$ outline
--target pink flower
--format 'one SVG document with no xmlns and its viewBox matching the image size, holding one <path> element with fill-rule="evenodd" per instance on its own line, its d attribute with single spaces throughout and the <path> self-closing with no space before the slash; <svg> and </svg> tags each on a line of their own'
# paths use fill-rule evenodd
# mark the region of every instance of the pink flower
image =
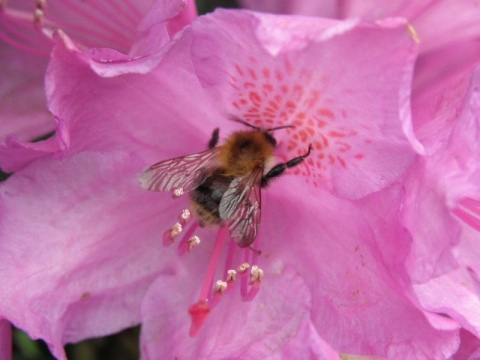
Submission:
<svg viewBox="0 0 480 360">
<path fill-rule="evenodd" d="M 451 353 L 457 344 L 455 330 L 434 330 L 404 294 L 401 281 L 392 280 L 391 273 L 405 280 L 401 264 L 406 239 L 395 215 L 401 194 L 396 184 L 414 156 L 403 130 L 408 128 L 408 94 L 415 44 L 405 31 L 405 24 L 393 21 L 377 26 L 348 22 L 279 18 L 239 12 L 221 12 L 198 21 L 178 38 L 158 66 L 146 75 L 138 75 L 133 62 L 131 74 L 100 79 L 92 68 L 89 54 L 79 52 L 64 38 L 54 53 L 48 83 L 51 110 L 65 122 L 70 138 L 69 155 L 60 164 L 54 159 L 39 160 L 13 176 L 2 188 L 6 224 L 16 224 L 3 230 L 5 248 L 26 260 L 21 271 L 11 262 L 2 314 L 35 336 L 47 339 L 58 356 L 62 343 L 106 333 L 143 319 L 142 348 L 146 358 L 172 355 L 221 357 L 234 356 L 268 357 L 296 353 L 333 358 L 335 351 L 386 356 L 390 354 Z M 262 247 L 261 265 L 266 275 L 257 298 L 247 305 L 234 294 L 226 294 L 209 316 L 196 339 L 188 339 L 188 309 L 199 294 L 213 244 L 214 230 L 205 231 L 203 244 L 183 259 L 159 246 L 161 236 L 187 204 L 183 198 L 174 203 L 168 194 L 142 192 L 137 183 L 140 172 L 155 161 L 202 150 L 212 129 L 218 126 L 227 134 L 239 126 L 226 120 L 226 113 L 240 116 L 259 125 L 268 124 L 269 115 L 257 116 L 255 111 L 272 112 L 272 125 L 293 122 L 298 127 L 278 134 L 280 158 L 286 159 L 306 150 L 301 145 L 304 132 L 316 148 L 311 164 L 298 169 L 299 174 L 281 179 L 264 195 L 262 231 L 255 246 Z M 35 236 L 45 258 L 18 248 L 29 237 L 27 223 L 42 230 Z M 395 51 L 396 57 L 384 57 L 384 51 L 374 52 L 364 38 Z M 268 30 L 281 24 L 297 30 L 282 35 Z M 331 59 L 348 59 L 355 48 L 356 62 L 336 62 Z M 38 218 L 38 208 L 48 203 L 48 209 Z M 241 251 L 235 249 L 235 264 L 240 262 Z M 23 304 L 10 302 L 21 293 Z M 23 277 L 38 285 L 17 281 Z M 74 90 L 81 98 L 69 96 Z M 88 196 L 96 188 L 96 197 Z M 411 327 L 420 329 L 412 335 Z"/>
<path fill-rule="evenodd" d="M 458 349 L 459 323 L 435 313 L 427 313 L 414 302 L 407 260 L 412 239 L 398 219 L 404 195 L 403 178 L 415 159 L 412 145 L 419 148 L 413 135 L 409 111 L 410 90 L 416 47 L 404 21 L 392 19 L 375 24 L 294 17 L 279 17 L 239 11 L 221 11 L 198 19 L 163 49 L 153 46 L 151 55 L 137 61 L 98 64 L 98 51 L 81 51 L 64 33 L 58 36 L 47 76 L 47 99 L 68 144 L 62 160 L 47 156 L 26 165 L 1 186 L 0 262 L 1 272 L 0 314 L 33 336 L 45 339 L 56 356 L 64 359 L 63 344 L 110 333 L 142 321 L 142 354 L 145 359 L 178 356 L 184 358 L 338 358 L 339 353 L 395 358 L 448 358 Z M 220 126 L 222 136 L 242 127 L 226 119 L 231 114 L 262 127 L 293 124 L 297 127 L 277 132 L 279 162 L 301 154 L 311 142 L 315 150 L 305 163 L 263 193 L 262 227 L 254 246 L 263 252 L 257 259 L 265 275 L 256 298 L 248 304 L 240 300 L 241 282 L 223 295 L 195 339 L 187 337 L 190 321 L 187 309 L 198 300 L 212 252 L 216 229 L 204 229 L 201 245 L 183 257 L 161 246 L 163 232 L 171 227 L 188 202 L 184 196 L 174 202 L 169 194 L 144 192 L 137 183 L 141 173 L 154 162 L 203 150 L 213 129 Z M 234 267 L 252 253 L 233 244 L 229 257 Z M 222 278 L 223 266 L 214 263 L 216 278 Z"/>
<path fill-rule="evenodd" d="M 133 59 L 140 61 L 149 52 L 157 51 L 165 46 L 176 32 L 191 21 L 197 14 L 193 3 L 187 5 L 187 0 L 163 1 L 146 0 L 138 1 L 123 1 L 116 6 L 99 2 L 78 3 L 52 0 L 47 3 L 43 1 L 34 2 L 12 1 L 0 8 L 0 32 L 1 48 L 0 57 L 2 80 L 0 87 L 1 121 L 2 125 L 0 135 L 4 144 L 0 145 L 0 152 L 3 156 L 0 165 L 3 171 L 12 172 L 20 169 L 31 161 L 50 154 L 63 152 L 69 145 L 59 119 L 53 118 L 47 109 L 44 88 L 44 76 L 49 55 L 53 45 L 52 34 L 59 29 L 66 33 L 83 48 L 89 48 L 93 55 L 91 61 L 97 65 L 98 73 L 105 77 L 122 71 L 122 64 Z M 54 132 L 53 138 L 39 143 L 29 142 Z M 109 74 L 102 72 L 105 62 L 114 63 L 118 66 L 108 66 Z M 152 65 L 144 64 L 144 69 L 137 69 L 144 72 Z"/>
</svg>

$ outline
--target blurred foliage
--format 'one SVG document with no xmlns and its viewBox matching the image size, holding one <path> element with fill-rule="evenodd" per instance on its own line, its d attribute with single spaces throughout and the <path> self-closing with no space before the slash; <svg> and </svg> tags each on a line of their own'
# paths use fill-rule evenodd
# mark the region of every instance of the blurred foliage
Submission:
<svg viewBox="0 0 480 360">
<path fill-rule="evenodd" d="M 239 7 L 236 1 L 234 0 L 197 0 L 196 2 L 199 15 L 200 14 L 206 14 L 206 13 L 214 11 L 214 9 L 218 7 L 227 8 L 235 8 Z"/>
<path fill-rule="evenodd" d="M 75 360 L 103 360 L 107 359 L 124 360 L 135 360 L 139 359 L 139 341 L 140 327 L 134 327 L 113 335 L 105 337 L 92 339 L 73 344 L 66 345 L 66 350 L 68 359 Z M 13 360 L 54 360 L 55 358 L 50 353 L 45 343 L 40 340 L 33 341 L 22 331 L 15 328 L 13 332 L 14 352 Z"/>
</svg>

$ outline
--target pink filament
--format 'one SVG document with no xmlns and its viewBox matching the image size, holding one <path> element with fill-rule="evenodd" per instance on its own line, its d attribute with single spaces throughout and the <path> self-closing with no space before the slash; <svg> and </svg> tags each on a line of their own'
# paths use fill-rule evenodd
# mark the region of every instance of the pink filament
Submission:
<svg viewBox="0 0 480 360">
<path fill-rule="evenodd" d="M 245 250 L 245 263 L 250 264 L 250 268 L 241 275 L 241 295 L 243 301 L 251 301 L 255 297 L 258 292 L 260 287 L 260 283 L 255 282 L 255 283 L 249 285 L 250 277 L 251 266 L 255 264 L 258 257 L 258 252 L 247 248 Z"/>
<path fill-rule="evenodd" d="M 454 214 L 467 224 L 476 230 L 480 232 L 480 201 L 473 199 L 469 198 L 466 198 L 460 201 L 459 207 L 452 210 Z"/>
<path fill-rule="evenodd" d="M 0 39 L 4 40 L 7 43 L 21 50 L 32 53 L 41 55 L 48 56 L 52 47 L 52 43 L 42 32 L 34 31 L 33 18 L 27 20 L 20 11 L 4 11 L 3 15 L 0 11 L 0 15 L 2 18 L 2 28 L 0 31 Z"/>
<path fill-rule="evenodd" d="M 253 300 L 259 291 L 260 287 L 260 283 L 256 282 L 251 285 L 249 290 L 247 291 L 245 295 L 242 295 L 242 300 L 247 302 Z"/>
<path fill-rule="evenodd" d="M 209 265 L 207 269 L 206 277 L 200 294 L 199 301 L 188 309 L 191 317 L 191 325 L 189 334 L 191 337 L 196 336 L 209 314 L 211 309 L 209 304 L 209 300 L 216 268 L 228 234 L 228 227 L 221 227 L 218 232 L 215 245 Z"/>
<path fill-rule="evenodd" d="M 209 265 L 207 269 L 206 277 L 200 294 L 200 300 L 207 300 L 211 291 L 212 286 L 216 268 L 228 234 L 228 227 L 221 227 L 218 232 L 215 245 Z"/>
<path fill-rule="evenodd" d="M 189 251 L 189 246 L 188 241 L 191 237 L 197 228 L 198 228 L 199 224 L 198 222 L 194 222 L 189 228 L 183 237 L 181 241 L 178 246 L 178 252 L 180 256 L 184 255 L 185 254 Z"/>
<path fill-rule="evenodd" d="M 228 270 L 231 270 L 233 265 L 233 259 L 235 251 L 237 247 L 236 243 L 234 241 L 230 241 L 226 258 L 225 265 L 224 274 L 224 278 L 226 279 L 228 275 Z"/>
</svg>

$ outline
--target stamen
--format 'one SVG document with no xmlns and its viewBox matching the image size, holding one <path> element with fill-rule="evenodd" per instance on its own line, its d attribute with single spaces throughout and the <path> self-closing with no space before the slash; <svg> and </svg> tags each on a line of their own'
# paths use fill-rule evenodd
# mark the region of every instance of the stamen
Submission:
<svg viewBox="0 0 480 360">
<path fill-rule="evenodd" d="M 34 21 L 33 19 L 34 26 L 37 30 L 41 30 L 42 26 L 43 28 L 44 20 L 44 14 L 43 10 L 37 8 L 34 12 Z"/>
<path fill-rule="evenodd" d="M 180 187 L 181 188 L 174 188 L 173 190 L 173 194 L 174 198 L 182 196 L 184 193 L 184 189 Z"/>
<path fill-rule="evenodd" d="M 240 285 L 241 295 L 243 301 L 251 301 L 255 297 L 259 290 L 264 273 L 262 269 L 260 269 L 256 264 L 250 267 L 249 262 L 255 261 L 259 254 L 257 252 L 250 249 L 245 249 L 245 263 L 241 265 L 241 269 L 245 271 L 241 272 L 242 275 Z M 246 272 L 250 268 L 250 277 L 245 276 Z M 243 266 L 248 264 L 248 267 Z"/>
<path fill-rule="evenodd" d="M 24 51 L 47 56 L 50 54 L 52 43 L 43 36 L 39 37 L 37 32 L 32 31 L 33 14 L 10 9 L 4 4 L 2 5 L 6 8 L 0 10 L 2 18 L 2 28 L 0 31 L 0 39 L 13 46 Z"/>
<path fill-rule="evenodd" d="M 195 236 L 192 237 L 188 239 L 187 244 L 188 242 L 188 251 L 190 251 L 195 247 L 199 245 L 201 241 L 199 237 L 195 235 Z"/>
<path fill-rule="evenodd" d="M 209 265 L 206 272 L 206 276 L 200 293 L 199 300 L 189 308 L 189 312 L 191 319 L 190 336 L 194 336 L 199 332 L 209 313 L 220 301 L 226 292 L 230 292 L 237 280 L 238 273 L 240 276 L 240 286 L 241 296 L 243 301 L 250 301 L 255 297 L 259 290 L 264 274 L 263 270 L 256 265 L 251 265 L 261 253 L 257 250 L 248 248 L 242 249 L 244 253 L 244 261 L 237 268 L 232 267 L 235 251 L 238 251 L 238 245 L 230 238 L 228 251 L 226 255 L 223 279 L 219 279 L 214 282 L 214 278 L 219 260 L 223 251 L 224 244 L 228 237 L 228 228 L 224 226 L 219 229 Z M 182 241 L 183 245 L 178 249 L 184 252 L 190 251 L 193 245 L 198 243 L 195 236 L 191 237 L 193 230 L 189 229 L 187 234 L 185 234 Z M 195 222 L 192 227 L 200 226 L 198 222 Z"/>
<path fill-rule="evenodd" d="M 226 280 L 227 283 L 234 283 L 236 279 L 237 272 L 235 270 L 231 269 L 227 271 L 227 275 Z"/>
<path fill-rule="evenodd" d="M 242 300 L 245 301 L 249 301 L 253 300 L 259 291 L 260 289 L 261 281 L 256 281 L 250 284 L 250 289 L 244 294 L 242 294 Z M 263 278 L 263 270 L 262 273 L 261 277 Z"/>
<path fill-rule="evenodd" d="M 165 246 L 169 246 L 173 243 L 174 243 L 175 238 L 183 231 L 182 226 L 180 223 L 176 223 L 173 227 L 165 232 L 163 238 L 163 245 Z"/>
<path fill-rule="evenodd" d="M 36 9 L 43 11 L 45 11 L 47 4 L 46 0 L 36 0 L 36 4 L 35 5 Z"/>
<path fill-rule="evenodd" d="M 250 284 L 259 283 L 262 281 L 264 274 L 263 270 L 256 265 L 252 266 L 250 273 L 251 274 L 250 283 Z"/>
<path fill-rule="evenodd" d="M 228 283 L 222 280 L 217 280 L 214 287 L 213 292 L 213 297 L 211 300 L 210 305 L 210 309 L 211 309 L 216 306 L 219 302 L 222 296 L 226 291 L 228 287 Z"/>
<path fill-rule="evenodd" d="M 248 263 L 244 263 L 242 264 L 238 267 L 239 274 L 243 274 L 249 269 L 250 265 Z"/>
<path fill-rule="evenodd" d="M 214 293 L 217 294 L 223 294 L 226 290 L 228 285 L 227 282 L 221 280 L 217 280 L 217 281 L 214 288 Z"/>
<path fill-rule="evenodd" d="M 185 210 L 184 209 L 180 215 L 179 214 L 179 219 L 182 224 L 186 224 L 190 218 L 191 216 L 190 210 L 186 209 Z"/>
<path fill-rule="evenodd" d="M 200 240 L 198 236 L 193 236 L 194 232 L 198 228 L 199 224 L 198 222 L 194 222 L 188 229 L 182 239 L 178 246 L 178 252 L 180 256 L 181 256 L 192 250 L 193 246 L 200 244 Z M 196 243 L 195 237 L 198 238 L 198 240 L 197 244 L 192 244 L 192 238 L 194 243 L 195 241 Z"/>
</svg>

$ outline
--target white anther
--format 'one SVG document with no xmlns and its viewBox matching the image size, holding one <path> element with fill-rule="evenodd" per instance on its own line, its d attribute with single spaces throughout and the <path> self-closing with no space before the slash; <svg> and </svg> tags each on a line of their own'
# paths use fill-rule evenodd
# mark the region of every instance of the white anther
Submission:
<svg viewBox="0 0 480 360">
<path fill-rule="evenodd" d="M 184 193 L 184 189 L 180 187 L 181 188 L 175 188 L 173 189 L 173 193 L 174 197 L 179 197 L 183 195 Z"/>
<path fill-rule="evenodd" d="M 215 284 L 214 291 L 216 293 L 223 294 L 226 290 L 228 285 L 227 282 L 221 280 L 217 280 Z"/>
<path fill-rule="evenodd" d="M 34 14 L 33 21 L 35 26 L 41 27 L 43 26 L 44 12 L 40 9 L 38 8 L 34 10 Z"/>
<path fill-rule="evenodd" d="M 251 283 L 261 282 L 263 278 L 264 273 L 263 270 L 256 265 L 255 265 L 253 266 L 252 266 L 250 271 L 251 277 L 250 279 Z"/>
<path fill-rule="evenodd" d="M 247 263 L 245 263 L 241 264 L 238 268 L 238 271 L 242 274 L 246 272 L 250 267 L 251 266 Z"/>
<path fill-rule="evenodd" d="M 190 218 L 191 214 L 189 210 L 188 209 L 184 209 L 186 210 L 183 210 L 179 217 L 179 219 L 182 223 L 186 223 Z"/>
<path fill-rule="evenodd" d="M 201 241 L 199 237 L 195 235 L 194 236 L 188 239 L 188 250 L 190 251 L 195 247 L 199 245 Z"/>
<path fill-rule="evenodd" d="M 237 272 L 234 270 L 232 269 L 227 271 L 227 275 L 226 282 L 235 282 L 236 278 L 236 276 Z"/>
<path fill-rule="evenodd" d="M 182 225 L 180 223 L 176 223 L 170 230 L 170 236 L 172 239 L 176 237 L 176 236 L 182 232 Z"/>
</svg>

